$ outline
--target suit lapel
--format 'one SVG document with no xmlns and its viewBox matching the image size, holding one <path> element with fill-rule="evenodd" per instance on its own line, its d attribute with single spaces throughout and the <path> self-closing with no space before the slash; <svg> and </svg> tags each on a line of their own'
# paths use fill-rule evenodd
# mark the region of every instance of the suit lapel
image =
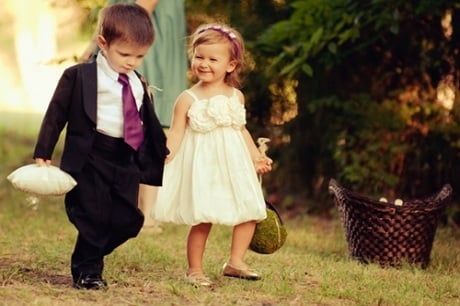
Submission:
<svg viewBox="0 0 460 306">
<path fill-rule="evenodd" d="M 95 61 L 89 64 L 81 66 L 81 72 L 82 88 L 83 106 L 86 113 L 88 117 L 92 120 L 94 124 L 97 124 L 97 66 Z"/>
<path fill-rule="evenodd" d="M 151 107 L 153 107 L 152 95 L 149 89 L 147 80 L 141 75 L 136 71 L 135 72 L 137 76 L 138 76 L 141 81 L 144 90 L 144 94 L 142 104 L 140 111 L 141 118 L 145 125 L 146 121 L 152 120 L 151 119 L 151 115 L 152 117 L 151 111 Z"/>
<path fill-rule="evenodd" d="M 144 91 L 143 105 L 145 103 L 149 103 L 153 104 L 152 97 L 147 80 L 141 75 L 136 71 L 135 72 L 137 76 L 138 76 L 141 81 Z"/>
</svg>

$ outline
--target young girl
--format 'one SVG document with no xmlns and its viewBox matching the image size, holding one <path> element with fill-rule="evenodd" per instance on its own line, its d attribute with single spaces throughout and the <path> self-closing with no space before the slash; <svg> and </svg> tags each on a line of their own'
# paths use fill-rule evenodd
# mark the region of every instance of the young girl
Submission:
<svg viewBox="0 0 460 306">
<path fill-rule="evenodd" d="M 230 257 L 223 269 L 224 276 L 236 277 L 251 280 L 257 280 L 261 278 L 258 272 L 249 268 L 244 259 L 255 229 L 256 222 L 266 218 L 265 204 L 257 173 L 264 173 L 271 170 L 272 159 L 261 156 L 251 136 L 245 126 L 246 121 L 245 117 L 244 96 L 237 88 L 240 84 L 239 73 L 244 65 L 244 43 L 239 33 L 232 28 L 222 24 L 207 24 L 198 28 L 191 38 L 189 53 L 191 60 L 191 69 L 198 82 L 179 96 L 174 107 L 172 122 L 167 141 L 170 154 L 167 156 L 163 187 L 159 189 L 157 200 L 152 211 L 153 218 L 160 221 L 192 225 L 187 240 L 187 250 L 188 268 L 185 279 L 193 284 L 199 286 L 211 286 L 212 282 L 203 272 L 202 260 L 208 236 L 213 223 L 234 226 Z"/>
</svg>

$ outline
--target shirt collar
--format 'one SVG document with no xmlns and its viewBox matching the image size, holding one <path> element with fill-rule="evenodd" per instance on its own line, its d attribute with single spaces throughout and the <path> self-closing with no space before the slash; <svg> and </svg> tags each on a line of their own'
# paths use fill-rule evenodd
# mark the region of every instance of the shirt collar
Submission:
<svg viewBox="0 0 460 306">
<path fill-rule="evenodd" d="M 97 55 L 96 60 L 98 67 L 110 78 L 118 82 L 119 73 L 112 69 L 109 64 L 107 60 L 103 54 L 100 50 Z M 131 71 L 127 73 L 129 79 L 135 79 L 137 76 L 135 72 Z"/>
</svg>

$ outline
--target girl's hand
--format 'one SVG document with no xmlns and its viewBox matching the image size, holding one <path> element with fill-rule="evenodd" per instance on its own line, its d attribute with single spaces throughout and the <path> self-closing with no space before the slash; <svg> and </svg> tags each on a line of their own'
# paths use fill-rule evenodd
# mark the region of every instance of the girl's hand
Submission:
<svg viewBox="0 0 460 306">
<path fill-rule="evenodd" d="M 254 163 L 257 174 L 263 174 L 268 172 L 272 170 L 272 165 L 273 161 L 269 158 L 265 156 L 263 156 L 253 161 L 255 162 Z"/>
<path fill-rule="evenodd" d="M 168 164 L 173 158 L 172 154 L 170 152 L 165 158 L 165 164 Z"/>
</svg>

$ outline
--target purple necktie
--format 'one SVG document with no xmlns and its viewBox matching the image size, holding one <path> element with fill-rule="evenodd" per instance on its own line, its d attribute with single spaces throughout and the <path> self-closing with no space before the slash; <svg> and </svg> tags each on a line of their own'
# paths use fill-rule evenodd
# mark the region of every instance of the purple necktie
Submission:
<svg viewBox="0 0 460 306">
<path fill-rule="evenodd" d="M 135 100 L 128 80 L 128 76 L 125 74 L 119 74 L 118 81 L 123 85 L 122 92 L 123 109 L 124 123 L 124 141 L 133 148 L 136 152 L 144 140 L 144 136 L 142 124 Z"/>
</svg>

